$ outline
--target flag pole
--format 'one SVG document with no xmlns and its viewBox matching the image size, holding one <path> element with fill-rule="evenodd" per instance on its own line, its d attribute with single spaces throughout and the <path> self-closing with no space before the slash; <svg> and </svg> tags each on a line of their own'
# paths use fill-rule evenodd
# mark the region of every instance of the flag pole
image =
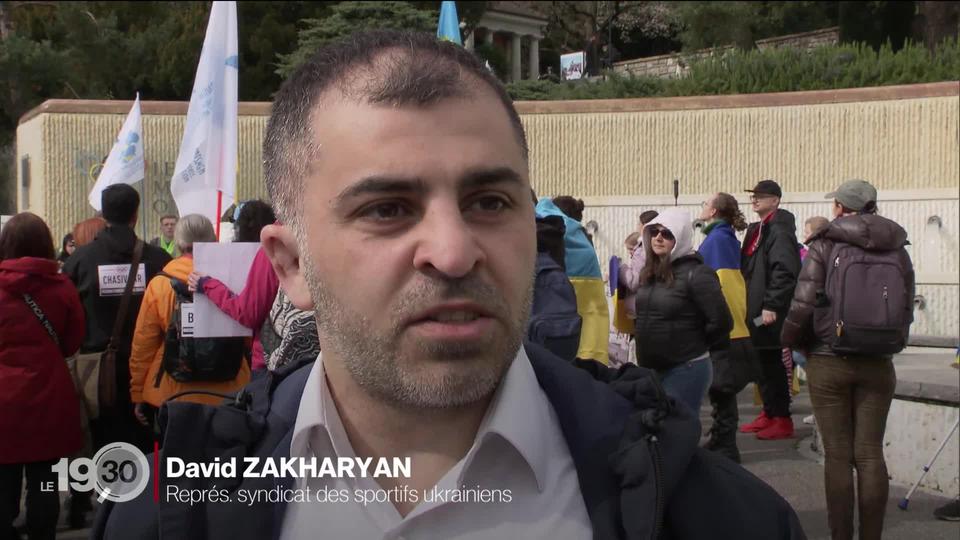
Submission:
<svg viewBox="0 0 960 540">
<path fill-rule="evenodd" d="M 218 189 L 217 192 L 217 204 L 216 219 L 215 230 L 217 239 L 220 240 L 220 233 L 222 210 L 222 191 Z"/>
</svg>

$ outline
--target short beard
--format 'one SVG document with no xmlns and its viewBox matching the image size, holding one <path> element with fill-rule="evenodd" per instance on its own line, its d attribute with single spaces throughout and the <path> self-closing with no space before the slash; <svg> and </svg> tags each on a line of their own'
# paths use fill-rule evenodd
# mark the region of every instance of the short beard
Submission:
<svg viewBox="0 0 960 540">
<path fill-rule="evenodd" d="M 378 331 L 369 319 L 339 300 L 319 278 L 309 257 L 304 255 L 305 276 L 315 307 L 319 333 L 326 348 L 336 353 L 356 383 L 372 396 L 395 407 L 414 409 L 439 409 L 460 408 L 474 404 L 491 396 L 516 356 L 525 334 L 533 296 L 533 277 L 532 273 L 517 315 L 511 318 L 508 303 L 499 290 L 475 277 L 447 280 L 426 277 L 409 290 L 402 292 L 395 306 L 384 307 L 391 311 L 390 326 L 386 331 Z M 494 338 L 486 343 L 456 343 L 433 341 L 412 343 L 406 338 L 410 356 L 402 355 L 404 321 L 412 315 L 440 302 L 450 298 L 467 299 L 482 306 L 496 316 Z M 433 366 L 441 366 L 439 374 Z M 450 363 L 459 364 L 451 370 Z"/>
</svg>

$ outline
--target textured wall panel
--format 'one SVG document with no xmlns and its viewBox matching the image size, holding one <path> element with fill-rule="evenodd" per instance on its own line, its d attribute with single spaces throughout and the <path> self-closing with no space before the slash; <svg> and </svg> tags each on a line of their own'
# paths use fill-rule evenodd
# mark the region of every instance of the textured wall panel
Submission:
<svg viewBox="0 0 960 540">
<path fill-rule="evenodd" d="M 903 189 L 958 186 L 960 175 L 960 143 L 958 139 L 960 101 L 955 96 L 908 100 L 754 108 L 613 113 L 523 115 L 531 150 L 531 176 L 538 193 L 596 196 L 671 194 L 673 178 L 680 179 L 682 193 L 702 193 L 749 185 L 764 177 L 777 179 L 787 192 L 825 191 L 842 179 L 856 177 L 871 179 L 881 189 Z"/>
<path fill-rule="evenodd" d="M 522 115 L 531 148 L 531 179 L 540 195 L 570 194 L 587 199 L 607 196 L 608 206 L 587 208 L 587 218 L 600 222 L 597 246 L 603 260 L 622 249 L 622 240 L 633 227 L 643 205 L 615 202 L 619 198 L 644 196 L 652 199 L 672 193 L 672 179 L 681 180 L 681 199 L 695 216 L 705 195 L 722 189 L 739 195 L 761 177 L 775 177 L 789 194 L 830 191 L 841 179 L 861 176 L 883 190 L 953 189 L 937 200 L 899 200 L 881 197 L 881 212 L 906 225 L 914 245 L 910 248 L 920 273 L 958 275 L 958 188 L 960 177 L 960 101 L 956 95 L 872 101 L 731 108 L 537 114 L 530 103 L 520 108 L 532 112 Z M 94 214 L 85 200 L 93 182 L 89 172 L 109 150 L 126 114 L 115 107 L 116 113 L 39 112 L 18 129 L 18 158 L 30 153 L 34 189 L 33 208 L 49 222 L 56 238 L 70 230 L 73 224 Z M 160 214 L 176 211 L 168 190 L 181 139 L 185 115 L 158 111 L 143 117 L 147 175 L 141 186 L 144 207 L 138 232 L 149 239 L 157 234 Z M 265 108 L 261 112 L 239 118 L 238 198 L 263 197 L 261 146 L 266 123 Z M 932 329 L 957 329 L 956 285 L 948 285 L 953 295 L 932 291 L 931 310 L 937 320 L 921 323 Z M 829 212 L 828 203 L 818 202 L 788 203 L 800 219 Z M 880 95 L 889 89 L 859 89 L 815 94 L 829 101 L 834 94 Z M 925 226 L 928 216 L 941 216 L 942 232 Z M 753 99 L 811 99 L 812 93 L 798 97 L 766 96 Z M 26 135 L 35 132 L 42 133 L 42 146 Z M 745 97 L 731 96 L 725 102 Z"/>
<path fill-rule="evenodd" d="M 35 168 L 42 166 L 49 181 L 44 186 L 45 215 L 55 235 L 67 233 L 75 223 L 92 216 L 95 210 L 87 204 L 87 196 L 95 181 L 91 173 L 109 151 L 126 115 L 88 114 L 44 114 L 23 125 L 33 130 L 34 124 L 42 126 L 45 154 L 42 159 L 34 158 Z M 137 228 L 138 233 L 149 239 L 159 234 L 159 218 L 166 213 L 177 214 L 177 209 L 170 193 L 169 184 L 174 171 L 185 121 L 185 116 L 159 115 L 143 115 L 144 146 L 146 166 L 145 181 L 135 185 L 142 198 L 141 221 Z M 241 200 L 265 196 L 262 180 L 262 161 L 260 152 L 265 124 L 265 116 L 244 116 L 239 118 L 239 146 L 237 195 Z"/>
</svg>

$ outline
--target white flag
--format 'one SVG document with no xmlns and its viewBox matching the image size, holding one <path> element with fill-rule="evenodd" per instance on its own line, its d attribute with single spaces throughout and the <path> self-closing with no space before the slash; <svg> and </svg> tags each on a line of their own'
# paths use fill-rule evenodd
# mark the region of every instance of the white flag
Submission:
<svg viewBox="0 0 960 540">
<path fill-rule="evenodd" d="M 219 223 L 218 206 L 221 212 L 233 204 L 235 193 L 237 157 L 238 51 L 236 1 L 214 1 L 197 70 L 188 110 L 185 129 L 171 184 L 171 192 L 181 216 L 196 213 L 207 216 L 215 226 Z M 218 192 L 222 193 L 222 201 L 218 201 Z"/>
<path fill-rule="evenodd" d="M 118 135 L 117 139 L 101 169 L 99 176 L 88 197 L 89 202 L 96 211 L 101 211 L 101 193 L 107 187 L 114 184 L 133 184 L 143 179 L 145 167 L 139 94 L 137 94 L 136 99 Z"/>
</svg>

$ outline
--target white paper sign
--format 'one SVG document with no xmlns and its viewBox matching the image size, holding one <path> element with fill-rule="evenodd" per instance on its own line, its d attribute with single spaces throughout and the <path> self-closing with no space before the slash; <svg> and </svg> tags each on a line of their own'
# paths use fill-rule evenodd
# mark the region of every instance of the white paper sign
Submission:
<svg viewBox="0 0 960 540">
<path fill-rule="evenodd" d="M 130 270 L 130 264 L 117 264 L 115 265 L 102 265 L 98 266 L 98 282 L 101 297 L 118 296 L 123 295 Z M 137 269 L 133 290 L 133 294 L 141 294 L 144 292 L 146 283 L 145 270 L 145 266 L 142 262 Z"/>
<path fill-rule="evenodd" d="M 237 295 L 243 290 L 254 258 L 260 247 L 260 243 L 237 243 L 223 244 L 211 242 L 209 243 L 194 243 L 194 268 L 196 272 L 216 278 Z M 224 337 L 253 336 L 252 330 L 241 325 L 223 312 L 204 295 L 195 293 L 193 309 L 194 318 L 193 337 Z"/>
<path fill-rule="evenodd" d="M 181 332 L 180 337 L 194 337 L 195 316 L 193 306 L 194 308 L 194 303 L 181 303 L 180 307 L 181 309 Z"/>
</svg>

